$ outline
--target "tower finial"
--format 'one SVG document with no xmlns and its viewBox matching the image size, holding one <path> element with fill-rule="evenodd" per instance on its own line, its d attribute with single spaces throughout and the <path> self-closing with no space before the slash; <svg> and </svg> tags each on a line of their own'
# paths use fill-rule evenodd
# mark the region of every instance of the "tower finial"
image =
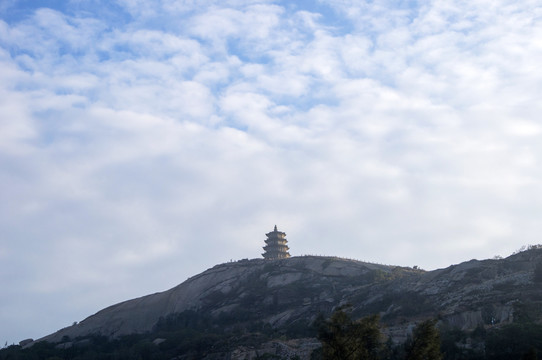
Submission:
<svg viewBox="0 0 542 360">
<path fill-rule="evenodd" d="M 276 224 L 274 227 L 274 231 L 277 232 L 277 227 Z"/>
</svg>

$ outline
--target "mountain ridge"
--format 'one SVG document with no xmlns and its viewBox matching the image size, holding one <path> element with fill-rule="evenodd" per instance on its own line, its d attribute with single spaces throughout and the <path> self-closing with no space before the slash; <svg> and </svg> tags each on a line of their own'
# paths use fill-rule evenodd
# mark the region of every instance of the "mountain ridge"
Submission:
<svg viewBox="0 0 542 360">
<path fill-rule="evenodd" d="M 251 274 L 252 270 L 262 270 L 266 266 L 279 266 L 281 275 L 272 274 L 268 280 L 268 286 L 272 288 L 298 281 L 300 277 L 294 270 L 301 268 L 306 269 L 308 273 L 320 274 L 327 277 L 349 277 L 366 274 L 375 270 L 390 272 L 397 267 L 327 256 L 303 256 L 277 260 L 253 259 L 246 259 L 217 265 L 189 278 L 180 284 L 168 290 L 147 295 L 118 303 L 105 308 L 92 315 L 75 325 L 62 329 L 38 340 L 57 342 L 64 336 L 75 337 L 98 333 L 109 337 L 113 337 L 142 332 L 151 331 L 159 318 L 190 309 L 198 309 L 204 306 L 203 300 L 219 292 L 227 294 L 238 284 L 243 281 Z M 107 326 L 98 328 L 94 325 L 106 322 Z M 124 318 L 125 314 L 136 320 L 128 320 Z M 134 316 L 133 310 L 139 315 Z"/>
<path fill-rule="evenodd" d="M 152 332 L 165 319 L 190 310 L 218 320 L 227 318 L 246 328 L 256 323 L 284 332 L 310 326 L 319 314 L 328 315 L 340 305 L 351 304 L 353 316 L 359 317 L 377 313 L 386 325 L 388 334 L 397 342 L 403 341 L 414 324 L 422 318 L 438 317 L 443 324 L 461 329 L 473 329 L 480 325 L 495 326 L 512 323 L 520 316 L 529 316 L 538 321 L 542 320 L 542 314 L 536 309 L 542 302 L 536 275 L 537 268 L 542 269 L 542 249 L 537 248 L 512 255 L 504 259 L 473 260 L 430 271 L 407 267 L 383 265 L 329 256 L 304 256 L 278 260 L 248 259 L 216 265 L 168 290 L 129 300 L 107 307 L 77 324 L 43 337 L 37 341 L 60 342 L 67 337 L 71 339 L 93 335 L 115 338 L 126 335 Z"/>
</svg>

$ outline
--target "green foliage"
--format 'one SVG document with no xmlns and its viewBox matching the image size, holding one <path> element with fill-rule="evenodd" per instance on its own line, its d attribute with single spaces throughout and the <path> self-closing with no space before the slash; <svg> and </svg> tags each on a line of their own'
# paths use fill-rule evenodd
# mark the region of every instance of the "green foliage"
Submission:
<svg viewBox="0 0 542 360">
<path fill-rule="evenodd" d="M 537 352 L 535 348 L 531 348 L 528 352 L 523 355 L 522 360 L 538 360 Z"/>
<path fill-rule="evenodd" d="M 487 358 L 496 360 L 515 359 L 520 359 L 527 354 L 533 349 L 538 352 L 542 351 L 542 325 L 529 323 L 523 324 L 512 324 L 497 330 L 489 332 L 485 341 Z"/>
<path fill-rule="evenodd" d="M 469 333 L 458 329 L 448 329 L 441 332 L 442 343 L 441 348 L 444 354 L 443 360 L 506 360 L 510 359 L 533 360 L 538 358 L 537 354 L 542 351 L 542 325 L 531 323 L 516 323 L 498 327 L 490 327 L 486 329 L 482 326 L 477 327 L 475 330 Z"/>
<path fill-rule="evenodd" d="M 538 320 L 542 317 L 542 302 L 538 301 L 518 301 L 514 303 L 514 322 L 523 324 L 536 322 Z"/>
<path fill-rule="evenodd" d="M 368 316 L 354 322 L 347 313 L 341 308 L 333 313 L 330 319 L 322 323 L 320 327 L 318 336 L 323 345 L 322 354 L 324 359 L 360 359 L 375 360 L 379 359 L 383 348 L 383 341 L 379 326 L 379 315 Z"/>
<path fill-rule="evenodd" d="M 442 359 L 442 355 L 440 349 L 441 344 L 439 331 L 436 327 L 436 320 L 427 320 L 417 325 L 413 332 L 412 339 L 407 344 L 407 360 L 438 360 Z"/>
<path fill-rule="evenodd" d="M 539 283 L 541 283 L 542 281 L 542 262 L 539 262 L 535 265 L 533 277 L 534 282 Z"/>
<path fill-rule="evenodd" d="M 402 316 L 403 317 L 419 316 L 425 314 L 434 312 L 435 308 L 434 304 L 428 301 L 427 297 L 415 292 L 391 292 L 384 294 L 380 302 L 374 302 L 368 309 L 373 313 L 385 311 L 393 304 L 395 311 L 383 317 L 384 321 Z"/>
<path fill-rule="evenodd" d="M 187 311 L 161 320 L 152 333 L 133 335 L 111 340 L 103 336 L 95 336 L 74 339 L 64 338 L 73 346 L 66 348 L 58 347 L 54 344 L 43 342 L 26 349 L 16 346 L 10 346 L 0 350 L 0 360 L 50 360 L 54 359 L 85 360 L 89 359 L 118 360 L 127 359 L 144 360 L 179 359 L 222 358 L 215 354 L 225 354 L 240 346 L 257 348 L 269 340 L 280 338 L 284 340 L 300 337 L 299 333 L 317 334 L 324 347 L 313 352 L 310 359 L 416 360 L 420 359 L 441 360 L 537 360 L 542 350 L 542 325 L 532 321 L 496 326 L 480 326 L 470 332 L 454 328 L 436 328 L 434 319 L 419 324 L 405 344 L 396 344 L 382 335 L 378 315 L 372 315 L 356 320 L 352 320 L 352 314 L 343 308 L 336 311 L 328 318 L 320 315 L 315 323 L 317 330 L 301 323 L 279 332 L 267 325 L 234 311 L 217 318 L 200 312 Z M 167 340 L 157 345 L 152 342 L 158 337 Z"/>
<path fill-rule="evenodd" d="M 440 332 L 441 342 L 441 350 L 445 355 L 444 359 L 451 360 L 456 360 L 468 358 L 468 353 L 471 351 L 464 348 L 463 345 L 466 341 L 468 335 L 467 333 L 456 328 L 452 328 L 450 329 L 446 329 Z"/>
</svg>

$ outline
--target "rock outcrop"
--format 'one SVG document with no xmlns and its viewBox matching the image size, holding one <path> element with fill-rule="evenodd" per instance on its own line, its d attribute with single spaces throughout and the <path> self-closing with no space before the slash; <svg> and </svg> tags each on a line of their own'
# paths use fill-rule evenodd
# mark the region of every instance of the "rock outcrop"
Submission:
<svg viewBox="0 0 542 360">
<path fill-rule="evenodd" d="M 184 311 L 200 312 L 217 319 L 226 316 L 238 316 L 240 322 L 261 322 L 277 330 L 310 325 L 320 313 L 326 315 L 340 305 L 351 304 L 354 317 L 379 313 L 390 335 L 397 341 L 403 340 L 413 323 L 425 318 L 438 316 L 443 323 L 462 329 L 471 329 L 481 324 L 511 323 L 520 310 L 524 314 L 533 306 L 539 306 L 542 301 L 535 273 L 537 266 L 542 266 L 542 249 L 533 249 L 499 260 L 470 261 L 434 271 L 425 271 L 413 268 L 381 265 L 331 257 L 304 256 L 278 260 L 246 260 L 218 265 L 169 290 L 120 303 L 107 308 L 70 327 L 65 328 L 40 340 L 59 342 L 66 336 L 72 339 L 95 334 L 115 338 L 123 335 L 151 332 L 161 320 Z"/>
</svg>

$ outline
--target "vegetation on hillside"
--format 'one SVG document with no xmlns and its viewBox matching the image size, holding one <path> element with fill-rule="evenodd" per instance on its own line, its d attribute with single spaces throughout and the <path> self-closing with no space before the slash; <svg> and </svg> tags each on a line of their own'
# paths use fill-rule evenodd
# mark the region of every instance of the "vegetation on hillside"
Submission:
<svg viewBox="0 0 542 360">
<path fill-rule="evenodd" d="M 112 360 L 131 359 L 150 360 L 173 359 L 226 359 L 229 353 L 240 347 L 256 349 L 272 339 L 286 340 L 291 338 L 316 337 L 322 344 L 321 348 L 313 352 L 312 359 L 324 359 L 409 360 L 535 360 L 542 351 L 542 325 L 528 320 L 499 327 L 480 326 L 473 331 L 467 332 L 456 329 L 439 327 L 437 320 L 431 319 L 421 322 L 415 327 L 405 343 L 395 344 L 385 335 L 385 331 L 377 314 L 354 320 L 347 308 L 340 308 L 326 319 L 322 316 L 311 327 L 284 332 L 279 332 L 262 323 L 250 322 L 230 316 L 216 319 L 191 311 L 184 312 L 160 321 L 152 333 L 126 336 L 111 341 L 101 335 L 74 339 L 65 338 L 60 344 L 41 342 L 24 349 L 19 346 L 13 345 L 0 350 L 0 360 L 56 360 L 63 359 L 78 360 L 95 359 Z M 268 359 L 278 358 L 268 355 Z"/>
</svg>

